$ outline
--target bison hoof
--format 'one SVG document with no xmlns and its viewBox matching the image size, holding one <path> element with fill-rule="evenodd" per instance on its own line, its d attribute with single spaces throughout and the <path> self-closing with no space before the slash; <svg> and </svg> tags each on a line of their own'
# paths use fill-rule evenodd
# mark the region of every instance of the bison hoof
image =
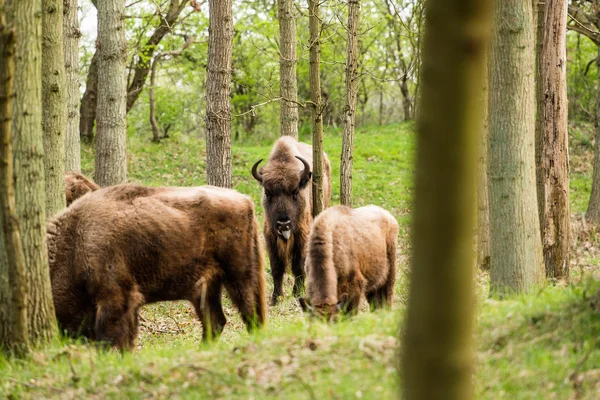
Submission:
<svg viewBox="0 0 600 400">
<path fill-rule="evenodd" d="M 269 305 L 272 306 L 276 306 L 278 302 L 280 297 L 278 296 L 273 296 L 270 301 Z"/>
</svg>

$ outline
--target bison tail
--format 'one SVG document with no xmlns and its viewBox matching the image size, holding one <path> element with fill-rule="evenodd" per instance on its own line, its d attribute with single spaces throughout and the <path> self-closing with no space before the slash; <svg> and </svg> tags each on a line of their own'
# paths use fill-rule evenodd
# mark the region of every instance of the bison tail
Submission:
<svg viewBox="0 0 600 400">
<path fill-rule="evenodd" d="M 259 238 L 259 229 L 257 220 L 253 216 L 254 253 L 255 263 L 257 265 L 258 274 L 255 291 L 255 300 L 256 314 L 258 325 L 263 326 L 266 322 L 266 312 L 267 308 L 266 303 L 266 288 L 264 264 L 264 257 L 262 247 Z"/>
</svg>

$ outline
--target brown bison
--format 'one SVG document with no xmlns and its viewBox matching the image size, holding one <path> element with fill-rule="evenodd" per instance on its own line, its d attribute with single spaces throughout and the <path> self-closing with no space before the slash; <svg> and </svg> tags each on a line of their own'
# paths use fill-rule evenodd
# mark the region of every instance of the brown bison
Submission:
<svg viewBox="0 0 600 400">
<path fill-rule="evenodd" d="M 80 173 L 70 171 L 65 173 L 66 199 L 66 205 L 69 206 L 73 202 L 84 195 L 90 192 L 100 189 L 101 187 L 82 174 Z"/>
<path fill-rule="evenodd" d="M 291 269 L 295 279 L 293 291 L 295 296 L 300 296 L 304 283 L 304 263 L 306 256 L 306 243 L 312 222 L 312 185 L 310 185 L 312 174 L 312 146 L 296 141 L 293 137 L 285 136 L 276 141 L 266 165 L 259 170 L 257 168 L 262 159 L 255 163 L 252 168 L 252 175 L 263 187 L 262 203 L 265 211 L 264 234 L 270 259 L 271 271 L 275 283 L 270 305 L 276 305 L 279 297 L 282 296 L 282 282 L 286 266 L 291 263 Z M 331 190 L 331 166 L 325 154 L 323 183 L 324 193 L 324 206 L 328 206 Z"/>
<path fill-rule="evenodd" d="M 219 336 L 226 322 L 221 302 L 222 286 L 226 289 L 233 303 L 239 310 L 248 329 L 265 323 L 266 307 L 263 256 L 259 241 L 259 232 L 252 199 L 233 190 L 209 186 L 189 188 L 152 188 L 128 183 L 97 190 L 81 198 L 52 219 L 47 226 L 47 238 L 53 298 L 57 317 L 62 329 L 71 334 L 80 334 L 112 345 L 120 349 L 131 349 L 137 336 L 139 308 L 144 304 L 174 300 L 190 300 L 203 326 L 203 339 Z"/>
<path fill-rule="evenodd" d="M 335 320 L 339 312 L 355 314 L 364 293 L 372 308 L 378 308 L 386 305 L 391 307 L 395 280 L 395 270 L 398 224 L 394 217 L 387 211 L 379 207 L 371 205 L 355 209 L 344 206 L 336 206 L 326 210 L 317 217 L 311 230 L 308 243 L 308 255 L 306 263 L 307 283 L 307 299 L 299 298 L 301 307 L 315 315 Z"/>
</svg>

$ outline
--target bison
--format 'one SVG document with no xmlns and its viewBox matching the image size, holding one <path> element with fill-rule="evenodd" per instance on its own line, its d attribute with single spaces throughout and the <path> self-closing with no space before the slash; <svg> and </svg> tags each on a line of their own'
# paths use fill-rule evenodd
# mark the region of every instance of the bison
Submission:
<svg viewBox="0 0 600 400">
<path fill-rule="evenodd" d="M 80 173 L 70 171 L 65 173 L 66 199 L 66 205 L 69 206 L 73 202 L 84 195 L 90 192 L 100 189 L 101 187 L 82 174 Z"/>
<path fill-rule="evenodd" d="M 52 290 L 57 318 L 62 329 L 71 334 L 80 334 L 125 350 L 133 347 L 138 329 L 138 310 L 142 305 L 161 301 L 190 300 L 203 326 L 203 339 L 219 336 L 226 322 L 221 302 L 222 286 L 226 289 L 233 303 L 239 310 L 248 329 L 265 324 L 266 307 L 263 254 L 259 242 L 259 230 L 251 198 L 233 190 L 209 186 L 189 188 L 153 188 L 130 184 L 122 184 L 97 190 L 83 197 L 54 217 L 47 225 L 47 240 Z"/>
<path fill-rule="evenodd" d="M 324 211 L 315 219 L 308 241 L 308 254 L 306 262 L 307 281 L 306 286 L 307 298 L 300 298 L 299 302 L 303 310 L 327 319 L 336 319 L 340 311 L 350 314 L 356 314 L 363 292 L 373 309 L 392 304 L 394 286 L 397 239 L 399 229 L 396 219 L 387 211 L 379 207 L 371 205 L 355 209 L 344 206 L 336 206 Z"/>
<path fill-rule="evenodd" d="M 252 175 L 263 187 L 262 203 L 265 211 L 264 234 L 270 259 L 271 271 L 274 282 L 274 289 L 270 304 L 274 306 L 282 294 L 282 282 L 286 266 L 291 263 L 291 269 L 295 279 L 293 290 L 295 296 L 300 297 L 304 283 L 304 263 L 306 256 L 306 242 L 313 219 L 312 214 L 312 185 L 308 185 L 312 176 L 312 146 L 298 141 L 291 137 L 285 136 L 276 141 L 266 165 L 258 170 L 256 169 L 263 159 L 257 161 L 252 168 Z M 324 174 L 323 178 L 324 206 L 328 206 L 331 190 L 331 167 L 326 154 L 324 154 Z"/>
</svg>

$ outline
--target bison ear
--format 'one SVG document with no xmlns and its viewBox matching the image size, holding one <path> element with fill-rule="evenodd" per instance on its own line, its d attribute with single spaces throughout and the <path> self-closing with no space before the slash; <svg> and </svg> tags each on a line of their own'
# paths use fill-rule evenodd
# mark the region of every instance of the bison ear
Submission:
<svg viewBox="0 0 600 400">
<path fill-rule="evenodd" d="M 338 300 L 337 307 L 339 311 L 344 311 L 347 305 L 348 301 L 348 295 L 347 293 L 343 293 L 339 298 Z"/>
<path fill-rule="evenodd" d="M 308 183 L 311 179 L 312 175 L 312 172 L 309 172 L 306 176 L 305 178 L 301 179 L 299 186 L 299 189 L 303 189 Z"/>
<path fill-rule="evenodd" d="M 301 296 L 298 300 L 303 312 L 312 312 L 313 309 L 309 301 L 302 297 Z"/>
</svg>

